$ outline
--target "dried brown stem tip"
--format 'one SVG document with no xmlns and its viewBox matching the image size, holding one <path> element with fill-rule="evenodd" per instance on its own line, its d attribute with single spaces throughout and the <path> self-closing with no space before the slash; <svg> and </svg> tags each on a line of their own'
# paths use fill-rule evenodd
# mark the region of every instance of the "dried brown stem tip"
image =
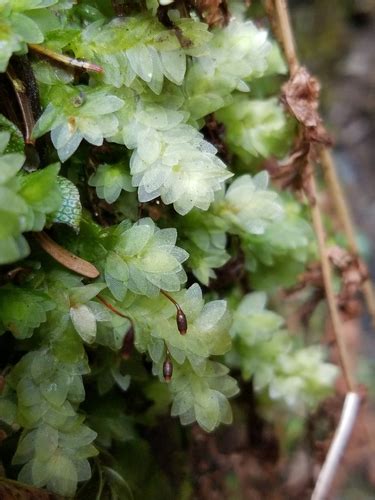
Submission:
<svg viewBox="0 0 375 500">
<path fill-rule="evenodd" d="M 164 379 L 166 382 L 170 382 L 172 378 L 173 370 L 173 365 L 172 361 L 168 358 L 164 361 L 163 366 L 163 375 Z"/>
<path fill-rule="evenodd" d="M 181 307 L 168 293 L 163 290 L 161 290 L 161 292 L 169 301 L 173 303 L 176 308 L 177 312 L 176 313 L 176 321 L 178 330 L 181 335 L 185 335 L 187 333 L 188 325 L 187 319 L 185 314 Z"/>
<path fill-rule="evenodd" d="M 122 346 L 121 351 L 121 357 L 127 361 L 130 357 L 132 353 L 134 347 L 135 333 L 134 329 L 133 324 L 131 324 L 124 337 Z"/>
<path fill-rule="evenodd" d="M 187 319 L 185 314 L 181 308 L 178 308 L 176 314 L 176 321 L 179 332 L 181 335 L 185 335 L 187 332 Z"/>
<path fill-rule="evenodd" d="M 101 296 L 97 294 L 96 298 L 105 306 L 114 313 L 119 316 L 123 318 L 128 319 L 133 327 L 134 328 L 133 322 L 131 318 L 127 315 L 123 313 L 114 307 L 114 306 Z"/>
</svg>

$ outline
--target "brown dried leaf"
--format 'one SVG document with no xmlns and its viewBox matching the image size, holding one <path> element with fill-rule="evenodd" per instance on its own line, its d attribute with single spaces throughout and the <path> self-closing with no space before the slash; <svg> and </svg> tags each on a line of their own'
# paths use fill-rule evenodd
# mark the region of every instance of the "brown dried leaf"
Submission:
<svg viewBox="0 0 375 500">
<path fill-rule="evenodd" d="M 357 296 L 363 283 L 368 277 L 368 272 L 366 266 L 359 257 L 338 246 L 333 246 L 328 249 L 328 255 L 332 263 L 340 273 L 341 277 L 341 289 L 338 298 L 340 309 L 347 314 L 350 318 L 358 316 L 361 309 Z"/>
<path fill-rule="evenodd" d="M 100 273 L 94 265 L 87 261 L 73 254 L 52 240 L 44 231 L 38 233 L 34 233 L 34 237 L 39 244 L 44 250 L 47 253 L 58 262 L 67 268 L 83 276 L 94 279 L 98 277 Z"/>
<path fill-rule="evenodd" d="M 287 297 L 309 286 L 319 289 L 324 289 L 324 284 L 320 262 L 313 262 L 308 264 L 305 271 L 298 276 L 298 280 L 296 284 L 284 291 Z"/>
<path fill-rule="evenodd" d="M 310 143 L 299 138 L 290 156 L 283 162 L 277 163 L 276 161 L 265 163 L 265 167 L 269 172 L 273 180 L 278 181 L 282 189 L 290 188 L 297 192 L 297 193 L 308 192 L 308 179 L 311 174 L 310 161 L 311 147 Z"/>
<path fill-rule="evenodd" d="M 289 187 L 298 193 L 305 193 L 311 205 L 315 203 L 315 198 L 311 190 L 311 183 L 312 167 L 318 156 L 321 145 L 330 145 L 332 141 L 324 127 L 318 111 L 320 86 L 319 82 L 309 74 L 305 67 L 300 67 L 283 86 L 281 99 L 289 112 L 300 123 L 300 132 L 290 156 L 286 161 L 278 166 L 272 165 L 268 168 L 273 179 L 280 181 L 280 187 L 284 189 Z"/>
<path fill-rule="evenodd" d="M 353 257 L 348 251 L 338 246 L 333 246 L 328 249 L 328 255 L 330 259 L 334 266 L 340 270 L 344 270 L 352 263 Z"/>
<path fill-rule="evenodd" d="M 296 72 L 282 88 L 282 99 L 289 109 L 290 113 L 304 126 L 304 135 L 306 140 L 321 143 L 327 145 L 331 144 L 331 140 L 327 132 L 324 127 L 318 111 L 320 87 L 318 80 L 310 75 L 306 68 L 300 67 Z"/>
<path fill-rule="evenodd" d="M 358 298 L 358 294 L 364 281 L 368 278 L 368 272 L 366 267 L 362 261 L 356 256 L 351 254 L 346 250 L 337 246 L 333 246 L 328 249 L 328 256 L 333 265 L 340 274 L 341 280 L 341 289 L 337 296 L 338 305 L 346 320 L 357 317 L 361 312 L 361 306 Z M 288 289 L 284 292 L 287 297 L 308 287 L 312 287 L 315 289 L 311 295 L 301 307 L 299 311 L 301 320 L 306 325 L 310 317 L 319 303 L 325 296 L 325 289 L 320 262 L 316 262 L 308 265 L 304 273 L 299 276 L 297 284 Z"/>
<path fill-rule="evenodd" d="M 3 500 L 58 500 L 62 500 L 63 497 L 51 493 L 45 490 L 39 489 L 33 486 L 22 484 L 15 481 L 4 478 L 0 478 L 0 499 Z"/>
<path fill-rule="evenodd" d="M 227 0 L 196 0 L 193 2 L 195 7 L 210 27 L 211 26 L 225 26 L 229 19 L 229 13 L 227 4 Z"/>
</svg>

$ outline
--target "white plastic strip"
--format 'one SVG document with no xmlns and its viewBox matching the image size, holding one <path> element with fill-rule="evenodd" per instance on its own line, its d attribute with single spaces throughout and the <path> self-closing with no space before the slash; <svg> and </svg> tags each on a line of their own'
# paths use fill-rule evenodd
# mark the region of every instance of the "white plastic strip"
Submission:
<svg viewBox="0 0 375 500">
<path fill-rule="evenodd" d="M 339 424 L 337 428 L 325 461 L 320 472 L 313 492 L 310 500 L 326 500 L 341 458 L 349 440 L 354 425 L 356 420 L 360 404 L 360 399 L 359 395 L 353 392 L 349 392 L 346 396 Z"/>
</svg>

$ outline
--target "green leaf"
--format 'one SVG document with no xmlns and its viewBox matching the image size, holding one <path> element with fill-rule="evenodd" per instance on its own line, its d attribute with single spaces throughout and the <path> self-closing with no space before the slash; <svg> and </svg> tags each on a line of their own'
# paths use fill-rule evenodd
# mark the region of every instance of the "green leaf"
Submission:
<svg viewBox="0 0 375 500">
<path fill-rule="evenodd" d="M 250 175 L 243 175 L 236 178 L 234 182 L 230 185 L 226 193 L 223 201 L 219 201 L 215 208 L 215 213 L 226 220 L 232 225 L 231 232 L 237 233 L 242 232 L 253 234 L 263 234 L 270 223 L 282 218 L 284 211 L 277 194 L 273 191 L 267 190 L 268 176 L 267 172 L 263 171 L 252 178 Z"/>
<path fill-rule="evenodd" d="M 42 400 L 40 390 L 38 386 L 26 375 L 19 381 L 16 388 L 17 392 L 18 399 L 21 404 L 25 406 L 32 406 L 40 404 Z"/>
<path fill-rule="evenodd" d="M 135 190 L 132 185 L 130 174 L 125 169 L 123 165 L 119 164 L 111 165 L 104 164 L 99 166 L 96 172 L 89 178 L 89 185 L 96 187 L 96 191 L 99 198 L 104 199 L 108 203 L 114 203 L 120 195 L 122 190 L 128 191 L 130 192 Z"/>
<path fill-rule="evenodd" d="M 69 293 L 70 303 L 73 307 L 77 304 L 84 304 L 91 300 L 91 299 L 96 297 L 102 290 L 106 288 L 106 283 L 93 283 L 88 285 L 77 287 L 72 287 Z"/>
<path fill-rule="evenodd" d="M 77 332 L 84 341 L 90 344 L 95 341 L 97 328 L 96 327 L 96 321 L 95 316 L 92 311 L 88 306 L 81 304 L 75 306 L 70 308 L 70 316 L 74 327 Z"/>
<path fill-rule="evenodd" d="M 58 430 L 48 425 L 43 425 L 38 427 L 35 438 L 35 442 L 34 445 L 36 453 L 36 459 L 44 463 L 51 459 L 51 458 L 56 451 L 58 447 L 59 441 L 59 434 Z"/>
<path fill-rule="evenodd" d="M 1 114 L 0 115 L 0 129 L 1 133 L 7 132 L 10 136 L 10 140 L 5 144 L 5 148 L 0 145 L 0 152 L 9 153 L 18 153 L 23 154 L 24 150 L 24 142 L 22 134 L 18 128 L 10 121 Z"/>
<path fill-rule="evenodd" d="M 130 375 L 122 375 L 119 370 L 118 368 L 112 368 L 111 372 L 114 379 L 116 383 L 120 388 L 121 390 L 125 391 L 129 388 L 131 378 Z"/>
<path fill-rule="evenodd" d="M 58 494 L 70 497 L 74 495 L 78 480 L 76 468 L 72 460 L 62 454 L 56 453 L 47 464 L 47 468 L 49 479 L 47 487 Z"/>
<path fill-rule="evenodd" d="M 278 315 L 266 309 L 266 295 L 261 292 L 245 295 L 234 314 L 234 320 L 231 332 L 238 357 L 233 359 L 239 366 L 245 379 L 253 377 L 255 390 L 259 392 L 266 392 L 271 400 L 278 400 L 286 406 L 300 413 L 314 407 L 323 394 L 328 394 L 332 387 L 337 371 L 336 367 L 324 361 L 321 346 L 311 346 L 300 348 L 293 343 L 293 339 L 282 329 L 283 319 Z"/>
<path fill-rule="evenodd" d="M 25 42 L 29 43 L 38 44 L 43 42 L 44 38 L 43 34 L 40 30 L 37 24 L 33 21 L 27 16 L 19 13 L 13 13 L 11 17 L 12 26 L 15 31 Z"/>
<path fill-rule="evenodd" d="M 36 437 L 37 435 L 37 430 L 33 429 L 35 430 L 23 432 L 18 442 L 17 449 L 14 456 L 13 455 L 12 463 L 16 465 L 24 463 L 30 460 L 33 456 L 35 448 Z"/>
<path fill-rule="evenodd" d="M 188 362 L 181 366 L 177 366 L 174 372 L 172 380 L 169 386 L 173 398 L 173 402 L 171 412 L 172 416 L 179 416 L 183 425 L 189 424 L 196 420 L 202 428 L 208 432 L 212 431 L 221 423 L 229 424 L 232 420 L 232 413 L 227 398 L 233 396 L 239 391 L 236 382 L 232 378 L 228 376 L 226 367 L 217 363 L 208 362 L 200 375 L 190 370 Z"/>
<path fill-rule="evenodd" d="M 22 176 L 21 181 L 21 188 L 19 193 L 28 204 L 35 210 L 44 213 L 48 213 L 57 209 L 61 202 L 61 196 L 58 185 L 57 176 L 59 169 L 59 164 L 55 164 L 35 172 Z"/>
<path fill-rule="evenodd" d="M 59 370 L 49 378 L 40 383 L 40 391 L 44 398 L 52 405 L 56 406 L 60 406 L 64 403 L 67 398 L 69 387 L 70 378 L 67 373 L 61 370 Z"/>
<path fill-rule="evenodd" d="M 182 249 L 175 245 L 177 234 L 174 229 L 159 229 L 151 219 L 146 218 L 140 220 L 130 228 L 120 233 L 113 250 L 117 257 L 110 253 L 106 263 L 105 272 L 106 281 L 112 292 L 122 298 L 126 288 L 137 294 L 155 296 L 162 289 L 169 291 L 176 291 L 180 289 L 182 283 L 187 279 L 181 264 L 188 258 L 188 254 Z M 123 279 L 123 289 L 117 289 L 117 280 L 120 284 Z M 121 265 L 119 259 L 123 261 Z"/>
<path fill-rule="evenodd" d="M 0 420 L 8 424 L 9 425 L 13 425 L 16 423 L 17 407 L 16 403 L 10 400 L 3 397 L 1 397 L 0 400 Z"/>
<path fill-rule="evenodd" d="M 47 295 L 42 293 L 11 286 L 0 288 L 0 319 L 3 331 L 6 329 L 11 331 L 16 338 L 26 338 L 31 336 L 35 328 L 37 328 L 46 321 L 47 317 L 46 313 L 54 308 L 55 304 L 51 301 Z"/>
</svg>

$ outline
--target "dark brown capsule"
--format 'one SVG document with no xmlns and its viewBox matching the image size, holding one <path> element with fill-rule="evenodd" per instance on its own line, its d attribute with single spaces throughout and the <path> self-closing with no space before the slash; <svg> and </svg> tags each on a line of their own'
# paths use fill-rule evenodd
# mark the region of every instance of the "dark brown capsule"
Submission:
<svg viewBox="0 0 375 500">
<path fill-rule="evenodd" d="M 166 359 L 163 364 L 163 375 L 164 379 L 166 382 L 170 382 L 172 378 L 173 370 L 173 364 L 171 360 L 170 359 Z"/>
<path fill-rule="evenodd" d="M 127 331 L 124 337 L 122 346 L 121 350 L 121 354 L 122 358 L 126 360 L 129 359 L 133 350 L 134 344 L 135 334 L 133 325 L 131 325 Z"/>
<path fill-rule="evenodd" d="M 185 335 L 187 332 L 188 325 L 187 323 L 187 319 L 185 314 L 181 308 L 178 308 L 177 310 L 176 317 L 176 321 L 179 332 L 181 335 Z"/>
</svg>

